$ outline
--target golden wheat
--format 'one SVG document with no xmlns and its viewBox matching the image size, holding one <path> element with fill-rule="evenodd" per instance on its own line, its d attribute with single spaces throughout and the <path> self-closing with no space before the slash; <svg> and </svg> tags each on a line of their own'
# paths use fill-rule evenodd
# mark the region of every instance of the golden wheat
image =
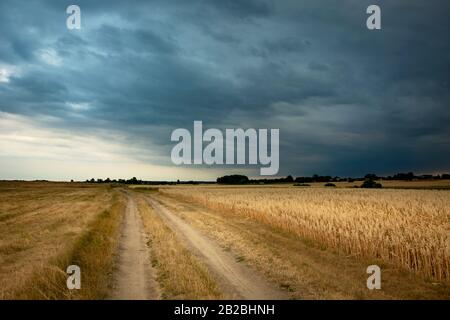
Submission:
<svg viewBox="0 0 450 320">
<path fill-rule="evenodd" d="M 282 229 L 318 243 L 341 250 L 352 255 L 381 259 L 408 270 L 416 272 L 433 279 L 441 281 L 450 281 L 450 191 L 426 190 L 374 190 L 352 189 L 321 189 L 249 187 L 230 188 L 213 187 L 181 188 L 162 188 L 161 193 L 196 202 L 210 208 L 223 210 L 246 215 L 256 220 Z"/>
</svg>

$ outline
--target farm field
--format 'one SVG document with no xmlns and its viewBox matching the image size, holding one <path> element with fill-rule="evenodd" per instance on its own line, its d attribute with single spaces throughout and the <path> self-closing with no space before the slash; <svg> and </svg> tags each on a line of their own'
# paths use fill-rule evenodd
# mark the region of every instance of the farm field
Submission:
<svg viewBox="0 0 450 320">
<path fill-rule="evenodd" d="M 151 196 L 174 215 L 198 230 L 220 245 L 224 251 L 232 254 L 236 261 L 262 275 L 277 287 L 282 288 L 290 299 L 450 299 L 450 289 L 447 283 L 435 281 L 398 268 L 378 258 L 368 257 L 358 257 L 304 238 L 252 218 L 246 215 L 223 209 L 213 209 L 192 201 L 181 200 L 181 196 L 170 194 L 179 191 L 174 189 L 160 189 L 159 193 L 153 192 Z M 377 263 L 382 269 L 382 290 L 368 290 L 366 286 L 366 267 Z"/>
<path fill-rule="evenodd" d="M 85 274 L 91 285 L 85 287 L 81 295 L 78 291 L 78 298 L 88 298 L 104 294 L 107 285 L 100 273 L 106 269 L 95 271 L 95 267 L 102 267 L 110 262 L 105 241 L 98 241 L 98 233 L 108 232 L 113 234 L 114 230 L 107 229 L 95 230 L 99 227 L 105 227 L 102 223 L 102 216 L 122 210 L 118 196 L 111 188 L 103 186 L 87 186 L 79 184 L 24 182 L 0 182 L 0 299 L 71 299 L 75 292 L 68 292 L 65 282 L 66 276 L 66 268 L 71 262 L 89 264 L 94 271 Z M 103 261 L 91 261 L 101 258 Z"/>
<path fill-rule="evenodd" d="M 392 263 L 409 271 L 420 273 L 425 276 L 440 281 L 450 281 L 450 212 L 448 208 L 450 201 L 450 192 L 438 190 L 398 190 L 336 189 L 323 188 L 319 189 L 301 189 L 295 188 L 277 189 L 248 187 L 239 189 L 217 188 L 162 189 L 161 193 L 201 204 L 209 208 L 223 210 L 246 216 L 260 222 L 328 247 L 335 248 L 352 255 L 378 258 Z"/>
<path fill-rule="evenodd" d="M 0 299 L 450 299 L 449 261 L 450 237 L 450 191 L 444 190 L 313 188 L 302 188 L 290 186 L 219 186 L 215 185 L 150 187 L 101 184 L 0 182 Z M 72 264 L 79 265 L 82 273 L 81 291 L 66 289 L 66 267 Z M 381 267 L 382 273 L 382 290 L 368 290 L 366 267 L 375 264 Z"/>
</svg>

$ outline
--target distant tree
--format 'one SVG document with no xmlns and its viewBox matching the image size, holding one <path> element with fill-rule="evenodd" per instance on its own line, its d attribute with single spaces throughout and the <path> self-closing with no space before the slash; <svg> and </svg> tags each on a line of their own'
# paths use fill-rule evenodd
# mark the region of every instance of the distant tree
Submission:
<svg viewBox="0 0 450 320">
<path fill-rule="evenodd" d="M 103 183 L 103 179 L 97 179 L 97 183 Z"/>
<path fill-rule="evenodd" d="M 413 172 L 408 172 L 410 173 L 399 173 L 393 176 L 393 180 L 406 180 L 410 181 L 414 179 L 415 177 Z"/>
<path fill-rule="evenodd" d="M 291 182 L 289 183 L 294 182 L 294 178 L 290 175 L 285 178 L 285 182 Z"/>
<path fill-rule="evenodd" d="M 90 181 L 91 183 L 95 183 L 95 179 L 93 177 Z"/>
<path fill-rule="evenodd" d="M 128 180 L 127 181 L 128 184 L 137 184 L 138 181 L 136 177 L 134 177 Z"/>
<path fill-rule="evenodd" d="M 326 187 L 335 187 L 337 186 L 333 183 L 329 182 L 324 185 Z"/>
<path fill-rule="evenodd" d="M 382 188 L 382 184 L 380 183 L 378 183 L 371 179 L 366 179 L 361 186 L 361 188 Z"/>
<path fill-rule="evenodd" d="M 217 183 L 222 184 L 245 184 L 249 183 L 249 179 L 247 176 L 241 175 L 227 175 L 229 176 L 225 176 L 217 178 Z"/>
<path fill-rule="evenodd" d="M 107 178 L 105 181 L 105 183 L 110 183 L 111 182 L 110 178 Z"/>
</svg>

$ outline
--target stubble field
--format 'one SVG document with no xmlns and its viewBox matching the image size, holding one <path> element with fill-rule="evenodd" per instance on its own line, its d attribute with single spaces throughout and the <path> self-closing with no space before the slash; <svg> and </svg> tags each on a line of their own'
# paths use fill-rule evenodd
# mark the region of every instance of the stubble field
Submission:
<svg viewBox="0 0 450 320">
<path fill-rule="evenodd" d="M 450 191 L 440 190 L 403 190 L 399 189 L 385 190 L 315 188 L 311 189 L 289 187 L 281 188 L 254 187 L 242 188 L 216 187 L 162 189 L 162 193 L 198 203 L 209 208 L 222 210 L 247 216 L 259 222 L 270 225 L 328 247 L 335 248 L 351 255 L 381 259 L 409 271 L 414 272 L 439 281 L 450 281 Z"/>
<path fill-rule="evenodd" d="M 63 299 L 105 297 L 109 284 L 105 279 L 111 259 L 111 253 L 116 239 L 103 237 L 116 235 L 123 203 L 116 192 L 107 186 L 87 186 L 80 184 L 25 182 L 0 182 L 0 299 Z M 66 267 L 71 264 L 83 264 L 85 283 L 82 291 L 68 291 L 66 285 Z"/>
</svg>

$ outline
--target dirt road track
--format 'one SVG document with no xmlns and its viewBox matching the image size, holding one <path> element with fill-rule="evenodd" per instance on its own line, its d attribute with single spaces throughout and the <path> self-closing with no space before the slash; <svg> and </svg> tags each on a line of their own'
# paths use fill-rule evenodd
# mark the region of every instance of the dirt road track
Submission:
<svg viewBox="0 0 450 320">
<path fill-rule="evenodd" d="M 118 300 L 135 300 L 158 299 L 159 295 L 158 286 L 154 277 L 155 273 L 151 266 L 149 259 L 149 253 L 143 231 L 142 221 L 133 198 L 127 193 L 128 201 L 124 218 L 119 247 L 119 252 L 116 269 L 115 279 L 115 283 L 111 299 Z"/>
<path fill-rule="evenodd" d="M 157 212 L 176 234 L 186 241 L 192 251 L 203 260 L 217 277 L 222 286 L 224 291 L 234 299 L 260 300 L 277 299 L 287 299 L 288 297 L 286 293 L 278 289 L 256 274 L 242 263 L 238 263 L 232 255 L 221 248 L 181 219 L 151 196 L 147 196 L 146 199 L 150 206 Z"/>
</svg>

